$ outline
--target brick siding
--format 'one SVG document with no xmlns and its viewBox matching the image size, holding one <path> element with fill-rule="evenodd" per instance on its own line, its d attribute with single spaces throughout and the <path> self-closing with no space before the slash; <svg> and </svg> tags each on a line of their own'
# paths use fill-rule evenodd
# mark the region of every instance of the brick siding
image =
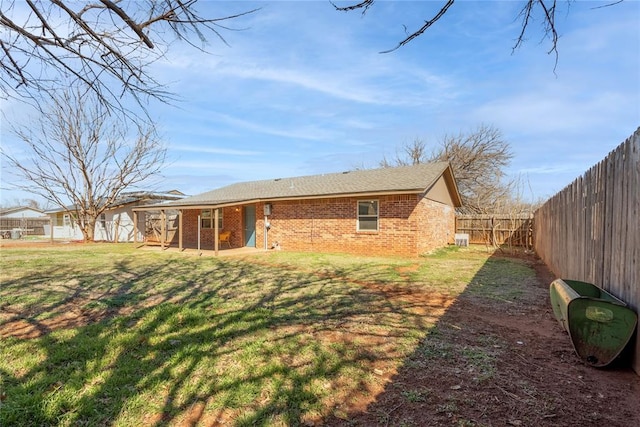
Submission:
<svg viewBox="0 0 640 427">
<path fill-rule="evenodd" d="M 451 206 L 422 197 L 414 212 L 416 223 L 421 224 L 417 231 L 418 240 L 416 249 L 418 254 L 428 253 L 438 248 L 454 243 L 455 223 L 455 209 Z"/>
<path fill-rule="evenodd" d="M 283 250 L 319 252 L 340 252 L 364 255 L 383 255 L 416 256 L 452 242 L 455 224 L 454 208 L 413 194 L 364 198 L 330 198 L 272 202 L 272 213 L 269 217 L 270 227 L 267 244 L 269 248 L 277 242 Z M 379 231 L 357 231 L 357 200 L 379 200 Z M 232 247 L 244 246 L 242 220 L 242 209 L 224 208 L 224 229 L 232 232 Z M 183 223 L 184 230 L 183 239 L 184 247 L 197 248 L 197 216 L 201 214 L 201 210 L 184 210 Z M 263 203 L 257 203 L 256 208 L 256 247 L 264 247 L 264 228 Z M 201 249 L 213 249 L 214 229 L 201 229 Z"/>
<path fill-rule="evenodd" d="M 223 211 L 223 229 L 219 231 L 232 231 L 231 240 L 231 247 L 238 247 L 244 246 L 242 231 L 242 219 L 241 210 L 230 207 L 220 209 Z M 183 246 L 186 248 L 197 248 L 198 218 L 202 211 L 200 209 L 196 210 L 185 210 L 183 212 Z M 212 227 L 207 229 L 203 228 L 201 231 L 201 249 L 206 250 L 210 250 L 214 248 L 214 235 L 215 231 Z M 177 243 L 177 238 L 173 240 Z"/>
</svg>

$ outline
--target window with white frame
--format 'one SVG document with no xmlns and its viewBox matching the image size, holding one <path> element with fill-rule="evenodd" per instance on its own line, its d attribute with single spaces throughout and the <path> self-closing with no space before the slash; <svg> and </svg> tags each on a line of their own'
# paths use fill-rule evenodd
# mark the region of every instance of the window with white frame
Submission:
<svg viewBox="0 0 640 427">
<path fill-rule="evenodd" d="M 361 200 L 357 202 L 358 204 L 358 210 L 357 231 L 378 231 L 379 213 L 379 205 L 377 200 Z"/>
<path fill-rule="evenodd" d="M 106 227 L 106 214 L 104 213 L 102 213 L 99 218 L 99 224 L 101 228 L 105 229 Z"/>
<path fill-rule="evenodd" d="M 201 229 L 209 229 L 213 228 L 214 216 L 214 212 L 213 208 L 208 210 L 202 210 L 201 215 Z M 223 230 L 223 209 L 219 209 L 218 228 Z"/>
</svg>

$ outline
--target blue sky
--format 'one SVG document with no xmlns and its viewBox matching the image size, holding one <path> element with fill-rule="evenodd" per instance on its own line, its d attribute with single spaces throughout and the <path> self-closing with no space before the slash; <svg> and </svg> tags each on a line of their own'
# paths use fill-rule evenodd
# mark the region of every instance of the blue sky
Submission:
<svg viewBox="0 0 640 427">
<path fill-rule="evenodd" d="M 405 35 L 403 24 L 412 30 L 431 17 L 444 2 L 379 1 L 363 16 L 360 12 L 340 13 L 327 1 L 203 2 L 199 8 L 205 15 L 220 16 L 260 7 L 259 11 L 229 24 L 243 31 L 223 32 L 229 47 L 210 37 L 207 55 L 176 41 L 164 60 L 155 64 L 153 74 L 182 99 L 173 106 L 156 104 L 149 107 L 168 146 L 169 161 L 163 175 L 162 190 L 178 189 L 191 195 L 240 181 L 344 171 L 358 167 L 376 167 L 383 156 L 393 156 L 398 148 L 418 138 L 434 149 L 445 135 L 467 132 L 484 123 L 500 129 L 514 154 L 508 177 L 521 177 L 527 185 L 522 196 L 532 200 L 550 197 L 603 158 L 640 127 L 640 1 L 626 1 L 616 6 L 593 9 L 609 1 L 575 1 L 568 10 L 563 1 L 557 16 L 559 60 L 554 72 L 555 56 L 547 54 L 550 42 L 542 40 L 539 22 L 533 22 L 524 45 L 513 53 L 512 47 L 521 27 L 516 17 L 523 2 L 457 1 L 445 16 L 418 39 L 391 53 L 378 53 L 395 46 Z M 3 189 L 1 202 L 29 196 Z M 2 126 L 3 146 L 14 143 Z"/>
</svg>

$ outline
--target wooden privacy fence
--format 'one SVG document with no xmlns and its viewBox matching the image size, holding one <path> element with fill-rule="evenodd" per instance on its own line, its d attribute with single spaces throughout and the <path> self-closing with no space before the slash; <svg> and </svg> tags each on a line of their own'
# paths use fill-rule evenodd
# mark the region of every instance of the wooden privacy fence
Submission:
<svg viewBox="0 0 640 427">
<path fill-rule="evenodd" d="M 558 277 L 590 282 L 608 291 L 627 303 L 637 312 L 640 307 L 640 192 L 640 127 L 634 134 L 599 163 L 545 203 L 534 215 L 534 246 L 539 256 Z M 636 340 L 633 364 L 635 371 L 640 375 L 640 340 Z"/>
<path fill-rule="evenodd" d="M 50 224 L 50 218 L 45 218 L 41 219 L 35 218 L 0 218 L 0 230 L 6 230 L 19 229 L 23 230 L 22 235 L 31 235 L 40 236 L 45 234 L 44 227 Z"/>
<path fill-rule="evenodd" d="M 505 245 L 532 248 L 532 244 L 533 218 L 531 214 L 516 214 L 476 215 L 456 215 L 456 233 L 465 233 L 469 235 L 469 243 L 474 244 L 487 244 L 495 246 Z"/>
</svg>

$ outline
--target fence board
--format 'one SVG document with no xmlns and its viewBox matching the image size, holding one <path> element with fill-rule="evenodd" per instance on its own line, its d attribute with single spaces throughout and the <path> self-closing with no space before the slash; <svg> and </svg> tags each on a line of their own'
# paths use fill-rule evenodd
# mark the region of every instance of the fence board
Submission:
<svg viewBox="0 0 640 427">
<path fill-rule="evenodd" d="M 456 233 L 464 233 L 469 234 L 469 243 L 476 244 L 506 245 L 529 248 L 533 247 L 533 216 L 528 214 L 522 215 L 510 215 L 506 214 L 488 215 L 458 215 L 456 218 Z"/>
<path fill-rule="evenodd" d="M 45 234 L 44 227 L 50 223 L 49 218 L 37 219 L 39 218 L 0 218 L 0 230 L 6 231 L 18 228 L 23 230 L 23 235 L 31 235 L 40 236 Z"/>
<path fill-rule="evenodd" d="M 635 133 L 600 162 L 564 189 L 548 200 L 534 215 L 534 247 L 539 256 L 557 276 L 590 282 L 602 287 L 627 303 L 638 313 L 640 306 L 640 264 L 638 260 L 640 241 L 640 127 Z M 640 339 L 636 339 L 633 368 L 640 376 Z"/>
</svg>

